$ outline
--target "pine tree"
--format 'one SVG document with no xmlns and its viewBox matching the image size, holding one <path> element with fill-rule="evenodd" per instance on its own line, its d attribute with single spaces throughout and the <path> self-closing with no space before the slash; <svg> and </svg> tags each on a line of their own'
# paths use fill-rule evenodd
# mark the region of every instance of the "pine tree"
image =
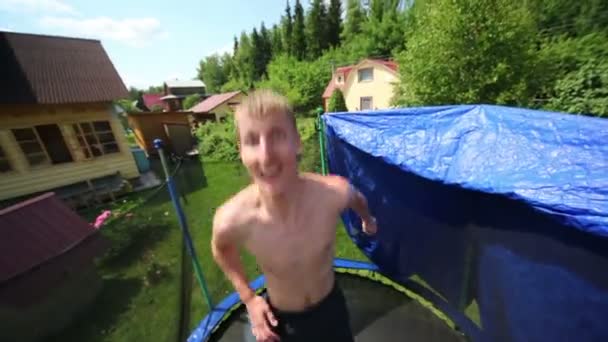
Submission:
<svg viewBox="0 0 608 342">
<path fill-rule="evenodd" d="M 291 9 L 289 4 L 289 0 L 287 0 L 285 13 L 282 24 L 283 26 L 283 45 L 284 49 L 287 54 L 292 54 L 293 38 L 293 19 L 291 13 Z"/>
<path fill-rule="evenodd" d="M 305 33 L 304 12 L 303 8 L 300 2 L 300 0 L 296 0 L 292 40 L 292 46 L 291 50 L 293 55 L 299 60 L 304 59 L 307 49 L 306 48 L 306 37 Z"/>
<path fill-rule="evenodd" d="M 235 56 L 234 61 L 236 72 L 238 76 L 238 81 L 243 85 L 249 89 L 253 84 L 254 76 L 253 50 L 252 45 L 249 36 L 246 32 L 242 32 L 239 40 L 237 53 Z"/>
<path fill-rule="evenodd" d="M 262 49 L 260 53 L 262 60 L 262 75 L 266 75 L 266 67 L 272 58 L 272 48 L 271 35 L 264 25 L 264 22 L 261 23 L 260 32 L 261 47 Z"/>
<path fill-rule="evenodd" d="M 347 5 L 346 18 L 342 34 L 342 41 L 350 41 L 358 34 L 362 31 L 362 25 L 365 19 L 365 16 L 361 5 L 360 0 L 347 0 Z"/>
<path fill-rule="evenodd" d="M 254 82 L 260 79 L 264 72 L 265 65 L 264 46 L 264 42 L 261 35 L 258 32 L 256 28 L 254 28 L 251 35 L 252 66 L 253 73 L 252 74 L 252 79 Z"/>
<path fill-rule="evenodd" d="M 342 22 L 341 15 L 342 9 L 340 0 L 330 0 L 330 2 L 327 19 L 326 24 L 327 22 L 327 40 L 328 46 L 332 47 L 336 47 L 340 45 L 340 34 L 342 30 Z"/>
<path fill-rule="evenodd" d="M 371 21 L 381 22 L 383 18 L 385 7 L 389 7 L 388 6 L 389 1 L 385 0 L 371 0 L 370 7 L 370 15 L 369 17 Z"/>
<path fill-rule="evenodd" d="M 284 51 L 282 37 L 282 33 L 280 27 L 275 24 L 272 28 L 270 34 L 271 38 L 271 42 L 272 52 L 273 57 L 283 53 Z"/>
<path fill-rule="evenodd" d="M 233 52 L 233 56 L 237 56 L 236 55 L 238 51 L 238 48 L 239 44 L 238 40 L 236 36 L 234 36 Z"/>
<path fill-rule="evenodd" d="M 313 0 L 311 7 L 307 15 L 306 20 L 307 55 L 310 59 L 314 59 L 318 58 L 326 47 L 326 30 L 325 26 L 326 20 L 326 13 L 324 4 L 322 0 Z"/>
</svg>

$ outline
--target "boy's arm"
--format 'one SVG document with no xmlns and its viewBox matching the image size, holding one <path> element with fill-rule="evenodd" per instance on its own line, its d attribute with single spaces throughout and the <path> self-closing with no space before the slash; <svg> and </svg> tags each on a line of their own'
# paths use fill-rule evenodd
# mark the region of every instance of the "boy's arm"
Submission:
<svg viewBox="0 0 608 342">
<path fill-rule="evenodd" d="M 351 184 L 349 182 L 347 193 L 347 207 L 352 209 L 361 217 L 362 221 L 366 222 L 370 222 L 373 218 L 371 214 L 369 209 L 367 200 L 362 193 Z"/>
<path fill-rule="evenodd" d="M 239 244 L 239 237 L 238 226 L 220 209 L 216 214 L 213 221 L 213 229 L 211 243 L 213 257 L 225 274 L 239 295 L 243 303 L 247 303 L 251 299 L 255 297 L 255 293 L 250 287 L 240 257 L 238 248 Z"/>
<path fill-rule="evenodd" d="M 333 176 L 334 178 L 330 181 L 335 187 L 340 195 L 340 211 L 350 208 L 361 218 L 364 232 L 368 234 L 375 234 L 377 230 L 375 218 L 372 215 L 369 208 L 367 200 L 364 195 L 343 177 Z"/>
</svg>

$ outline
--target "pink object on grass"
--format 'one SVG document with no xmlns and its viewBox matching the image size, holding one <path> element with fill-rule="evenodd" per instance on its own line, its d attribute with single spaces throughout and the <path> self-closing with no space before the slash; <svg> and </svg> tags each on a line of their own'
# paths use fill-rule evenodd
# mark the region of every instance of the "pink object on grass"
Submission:
<svg viewBox="0 0 608 342">
<path fill-rule="evenodd" d="M 107 210 L 105 210 L 97 217 L 93 226 L 97 229 L 101 228 L 101 227 L 104 223 L 111 215 L 111 211 Z"/>
</svg>

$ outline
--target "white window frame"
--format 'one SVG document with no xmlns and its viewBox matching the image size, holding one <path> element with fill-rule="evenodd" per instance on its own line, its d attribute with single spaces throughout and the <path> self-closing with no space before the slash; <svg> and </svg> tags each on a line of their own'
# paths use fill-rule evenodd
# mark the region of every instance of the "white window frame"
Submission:
<svg viewBox="0 0 608 342">
<path fill-rule="evenodd" d="M 83 153 L 83 157 L 87 160 L 102 157 L 108 155 L 112 155 L 121 153 L 120 146 L 112 129 L 110 120 L 95 120 L 93 121 L 88 121 L 76 122 L 71 125 L 77 141 L 78 147 Z M 94 124 L 96 122 L 105 122 L 110 126 L 110 130 L 96 130 Z M 113 139 L 112 141 L 102 143 L 98 136 L 102 134 L 111 134 Z M 117 146 L 117 151 L 106 153 L 103 146 L 113 144 Z M 101 154 L 96 156 L 93 153 L 92 145 L 96 145 L 97 149 Z M 83 127 L 87 125 L 91 128 L 91 132 L 85 132 Z M 88 138 L 94 139 L 93 143 L 89 142 Z"/>
<path fill-rule="evenodd" d="M 363 68 L 358 70 L 358 82 L 372 82 L 374 79 L 374 69 L 373 67 L 369 67 L 367 68 Z M 363 74 L 369 71 L 369 78 L 362 77 Z"/>
</svg>

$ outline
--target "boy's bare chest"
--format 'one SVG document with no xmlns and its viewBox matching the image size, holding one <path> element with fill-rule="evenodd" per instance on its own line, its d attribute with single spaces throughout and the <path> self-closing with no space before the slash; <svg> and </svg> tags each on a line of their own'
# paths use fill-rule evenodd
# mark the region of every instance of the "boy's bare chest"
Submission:
<svg viewBox="0 0 608 342">
<path fill-rule="evenodd" d="M 279 273 L 292 272 L 297 268 L 308 268 L 323 262 L 328 258 L 333 257 L 333 246 L 335 238 L 335 232 L 336 218 L 318 216 L 304 217 L 286 226 L 273 222 L 257 225 L 248 242 L 248 248 L 265 272 Z"/>
</svg>

